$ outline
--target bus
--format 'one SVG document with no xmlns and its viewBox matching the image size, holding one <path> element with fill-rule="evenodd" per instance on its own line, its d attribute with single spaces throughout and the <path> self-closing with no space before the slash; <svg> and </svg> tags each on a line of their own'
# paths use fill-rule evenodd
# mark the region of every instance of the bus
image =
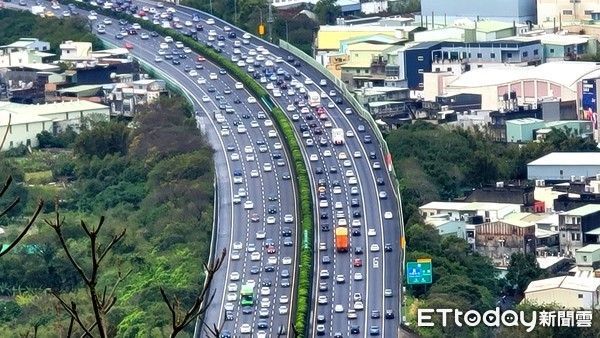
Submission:
<svg viewBox="0 0 600 338">
<path fill-rule="evenodd" d="M 320 104 L 321 98 L 318 92 L 314 91 L 310 91 L 309 93 L 308 91 L 308 105 L 313 108 L 319 106 Z"/>
<path fill-rule="evenodd" d="M 241 288 L 241 306 L 250 306 L 254 305 L 253 296 L 254 290 L 254 286 L 250 284 L 243 284 Z"/>
</svg>

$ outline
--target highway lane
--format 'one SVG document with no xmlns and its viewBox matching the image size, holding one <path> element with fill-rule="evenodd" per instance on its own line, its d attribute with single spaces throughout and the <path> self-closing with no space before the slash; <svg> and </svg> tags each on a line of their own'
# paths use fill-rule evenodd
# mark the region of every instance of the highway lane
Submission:
<svg viewBox="0 0 600 338">
<path fill-rule="evenodd" d="M 370 290 L 376 290 L 379 292 L 379 296 L 382 300 L 381 302 L 377 301 L 373 302 L 371 296 L 367 296 L 368 301 L 366 302 L 367 308 L 372 304 L 375 303 L 374 308 L 379 310 L 383 312 L 384 310 L 380 304 L 382 304 L 387 300 L 383 300 L 381 292 L 381 288 L 371 288 L 367 288 Z M 398 228 L 395 226 L 387 227 L 389 226 L 383 226 L 384 222 L 378 222 L 375 218 L 374 222 L 375 224 L 379 223 L 381 227 L 379 227 L 381 231 L 377 231 L 377 236 L 375 236 L 375 242 L 378 242 L 382 247 L 383 241 L 378 238 L 385 230 L 389 235 L 390 231 L 389 228 Z M 397 284 L 398 278 L 394 278 L 394 274 L 388 274 L 384 273 L 382 274 L 377 274 L 372 277 L 367 278 L 367 281 L 372 281 L 372 279 L 374 283 L 380 283 L 376 280 L 378 276 L 384 275 L 388 277 L 388 279 L 386 286 L 387 287 L 395 281 Z M 338 107 L 341 118 L 336 114 L 332 114 L 334 121 L 339 120 L 341 126 L 349 120 L 341 113 L 342 109 Z M 357 142 L 358 144 L 352 149 L 358 149 L 362 148 L 365 155 L 368 153 L 366 149 L 370 146 L 361 144 L 361 142 Z M 358 172 L 371 172 L 370 168 L 365 168 L 365 166 L 368 167 L 368 164 L 359 164 Z M 386 208 L 385 204 L 390 204 L 389 208 L 383 210 L 388 210 L 392 211 L 396 208 L 394 202 L 390 203 L 385 203 L 388 201 L 382 201 L 383 208 Z M 399 235 L 391 236 L 394 240 L 388 242 L 394 243 L 398 243 Z M 383 261 L 387 255 L 384 254 L 382 262 L 383 270 L 386 266 L 390 265 L 394 266 L 394 264 L 387 264 L 383 262 Z M 379 216 L 379 220 L 381 220 L 381 212 L 382 208 L 380 206 L 378 209 Z M 317 81 L 319 75 L 315 74 L 311 77 Z M 377 213 L 365 213 L 365 219 L 369 218 L 368 214 L 373 214 L 377 215 Z M 393 303 L 393 298 L 387 299 L 388 303 Z M 383 179 L 387 179 L 389 183 L 389 178 L 385 174 Z M 391 287 L 395 290 L 399 290 L 399 286 L 397 287 Z M 308 69 L 309 72 L 310 70 L 309 66 L 303 69 L 305 71 Z M 374 194 L 369 193 L 370 196 L 376 196 L 376 191 Z M 348 123 L 348 128 L 351 128 L 352 124 Z M 366 264 L 370 264 L 370 260 L 367 260 Z M 373 174 L 372 177 L 374 183 L 375 177 Z M 382 327 L 382 332 L 384 332 L 385 327 Z M 393 247 L 399 248 L 398 244 Z M 351 144 L 352 140 L 349 140 L 348 143 Z M 383 164 L 383 159 L 380 158 L 380 160 Z M 362 248 L 367 249 L 366 245 Z M 399 264 L 395 264 L 396 268 Z M 390 236 L 387 236 L 385 237 L 389 238 Z M 391 308 L 395 308 L 393 305 Z M 398 231 L 396 229 L 396 234 Z M 394 232 L 393 229 L 391 232 Z M 383 280 L 383 278 L 380 279 Z M 374 296 L 377 297 L 377 295 Z M 354 247 L 354 243 L 353 244 Z"/>
<path fill-rule="evenodd" d="M 245 243 L 253 243 L 255 231 L 251 231 L 250 216 L 251 211 L 246 211 L 241 208 L 230 207 L 234 190 L 228 175 L 224 175 L 223 171 L 217 170 L 218 174 L 217 186 L 220 190 L 219 199 L 219 234 L 217 238 L 217 252 L 219 252 L 221 245 L 231 247 L 234 238 L 243 238 Z M 259 176 L 260 184 L 248 184 L 257 181 L 248 178 L 250 169 L 242 171 L 247 175 L 244 184 L 249 198 L 260 197 L 254 200 L 254 210 L 261 210 L 263 217 L 266 213 L 266 203 L 260 203 L 266 200 L 265 191 L 272 191 L 277 197 L 278 210 L 282 215 L 287 213 L 295 215 L 295 208 L 296 204 L 294 187 L 291 180 L 282 180 L 283 173 L 289 173 L 290 166 L 288 156 L 282 148 L 284 161 L 282 170 L 273 162 L 273 176 L 262 172 Z M 267 137 L 264 128 L 249 128 L 245 134 L 249 139 L 238 139 L 233 131 L 232 137 L 239 150 L 247 145 L 254 144 L 253 140 L 268 140 L 270 151 L 259 153 L 253 150 L 255 156 L 261 163 L 272 162 L 270 158 L 274 145 L 282 142 L 277 134 L 275 138 Z M 218 108 L 211 99 L 208 108 L 205 102 L 200 102 L 199 95 L 194 98 L 197 108 L 204 109 L 205 117 L 198 116 L 198 124 L 205 124 L 207 119 L 213 126 L 213 132 L 209 132 L 209 137 L 214 143 L 218 138 L 220 151 L 216 157 L 215 163 L 220 166 L 227 166 L 227 173 L 231 173 L 232 161 L 224 160 L 224 145 L 214 132 L 217 127 L 211 119 L 205 116 L 210 116 L 210 111 Z M 207 94 L 192 80 L 178 67 L 164 61 L 160 68 L 166 70 L 172 77 L 178 83 L 193 96 L 198 88 L 203 96 Z M 134 44 L 134 55 L 151 63 L 158 47 L 158 41 L 152 46 L 151 41 L 139 39 L 139 35 L 126 37 L 126 40 Z M 291 247 L 283 247 L 279 234 L 283 227 L 281 220 L 278 221 L 279 228 L 272 229 L 263 225 L 262 229 L 268 233 L 268 237 L 276 238 L 276 243 L 278 250 L 278 262 L 284 257 L 291 257 L 291 267 L 295 266 L 295 244 Z M 271 293 L 271 300 L 275 304 L 278 299 L 278 295 L 283 294 L 293 299 L 293 288 L 286 288 L 292 292 L 284 290 L 279 292 L 277 276 L 274 289 Z M 255 113 L 259 105 L 247 103 L 242 99 L 242 105 L 247 115 Z M 271 315 L 268 333 L 271 334 L 273 329 L 280 320 L 281 316 Z M 219 93 L 223 91 L 226 85 L 233 87 L 235 81 L 227 76 L 226 81 L 218 82 L 220 88 Z M 243 255 L 242 280 L 246 279 L 248 255 Z M 120 42 L 110 38 L 113 32 L 110 25 L 104 38 L 115 44 Z M 227 265 L 227 271 L 236 269 L 241 265 L 228 260 Z M 229 227 L 245 221 L 247 227 L 231 227 L 232 236 L 227 236 Z M 218 283 L 219 277 L 214 285 L 225 285 L 228 274 L 223 273 L 222 283 Z M 290 311 L 283 322 L 288 327 L 292 317 Z M 220 304 L 214 303 L 213 307 L 220 309 L 225 297 L 224 291 Z M 257 320 L 255 310 L 251 322 L 254 329 Z M 294 268 L 288 268 L 292 275 L 292 286 L 295 282 Z M 210 314 L 218 313 L 220 322 L 223 311 L 209 311 Z M 234 335 L 238 328 L 239 320 L 236 320 L 233 329 Z M 216 67 L 207 64 L 207 70 L 216 71 Z M 264 267 L 265 259 L 261 256 L 260 269 Z M 240 119 L 242 114 L 238 113 L 236 108 L 235 118 Z M 275 275 L 279 275 L 280 266 L 278 263 Z M 223 211 L 228 209 L 234 211 L 230 217 L 229 213 Z M 222 194 L 226 186 L 229 193 Z M 250 319 L 242 315 L 235 318 Z M 244 89 L 245 97 L 250 96 Z M 259 249 L 261 243 L 255 243 Z M 195 88 L 191 93 L 189 88 Z M 268 130 L 275 130 L 270 126 Z M 235 232 L 241 230 L 239 235 Z"/>
<path fill-rule="evenodd" d="M 399 266 L 399 260 L 398 255 L 391 255 L 390 262 L 386 262 L 387 255 L 382 255 L 381 260 L 381 273 L 376 274 L 372 277 L 367 278 L 367 280 L 375 279 L 371 283 L 382 287 L 367 288 L 370 290 L 374 290 L 373 295 L 367 295 L 367 309 L 378 310 L 382 312 L 386 309 L 397 309 L 398 300 L 397 296 L 385 299 L 381 291 L 382 288 L 390 288 L 394 290 L 399 290 L 399 275 L 392 273 L 385 273 L 386 266 L 391 266 L 393 270 L 397 271 Z M 390 243 L 394 248 L 399 249 L 399 227 L 397 223 L 399 219 L 388 221 L 384 221 L 382 215 L 382 211 L 390 211 L 398 215 L 396 204 L 390 190 L 388 200 L 378 201 L 371 209 L 371 217 L 375 217 L 372 224 L 379 224 L 377 234 L 370 243 L 378 243 L 382 248 L 385 243 Z M 352 129 L 356 132 L 355 126 L 362 123 L 363 125 L 367 126 L 366 122 L 360 120 L 356 115 L 348 117 L 342 114 L 343 104 L 337 107 L 338 114 L 332 114 L 335 121 L 339 123 L 345 130 Z M 369 144 L 363 144 L 359 141 L 354 142 L 349 140 L 354 149 L 361 149 L 364 155 L 371 151 L 375 151 L 379 153 L 378 159 L 382 164 L 384 163 L 380 150 L 375 141 L 375 146 L 369 146 Z M 376 177 L 374 171 L 371 177 L 371 182 L 367 182 L 365 185 L 371 187 L 371 192 L 364 191 L 370 196 L 377 196 L 378 189 L 375 181 Z M 320 75 L 310 67 L 302 67 L 304 73 L 313 73 L 308 75 L 316 81 Z M 359 164 L 358 172 L 372 172 L 368 163 Z M 390 321 L 385 321 L 388 325 L 382 326 L 382 333 L 384 334 L 386 327 L 394 331 L 395 325 Z M 389 183 L 389 178 L 387 174 L 382 174 L 385 183 Z M 281 49 L 268 48 L 275 53 L 281 52 Z M 386 233 L 386 242 L 380 237 L 382 233 Z M 242 45 L 242 49 L 254 46 L 251 41 L 250 46 Z M 365 264 L 372 264 L 369 258 Z M 387 188 L 391 189 L 390 184 L 386 184 Z M 385 284 L 383 276 L 387 277 Z M 373 297 L 380 298 L 373 301 Z M 283 57 L 286 53 L 281 53 Z M 367 249 L 366 245 L 362 248 Z M 227 47 L 224 52 L 227 53 Z M 356 120 L 352 123 L 349 121 Z"/>
</svg>

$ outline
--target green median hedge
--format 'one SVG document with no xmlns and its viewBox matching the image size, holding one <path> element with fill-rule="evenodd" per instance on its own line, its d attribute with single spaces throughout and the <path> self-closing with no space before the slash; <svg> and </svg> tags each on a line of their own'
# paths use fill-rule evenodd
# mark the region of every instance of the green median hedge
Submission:
<svg viewBox="0 0 600 338">
<path fill-rule="evenodd" d="M 150 22 L 127 15 L 71 0 L 63 0 L 62 3 L 70 3 L 87 10 L 93 10 L 100 14 L 117 19 L 121 19 L 138 23 L 145 29 L 156 32 L 164 36 L 171 36 L 175 41 L 180 41 L 197 53 L 202 55 L 227 71 L 231 75 L 239 80 L 256 97 L 267 103 L 268 108 L 282 134 L 293 162 L 299 196 L 300 228 L 302 232 L 300 247 L 297 305 L 297 309 L 295 325 L 300 337 L 304 337 L 306 332 L 310 309 L 310 301 L 312 284 L 313 244 L 314 222 L 312 196 L 307 168 L 291 122 L 279 107 L 274 107 L 267 91 L 262 87 L 250 76 L 227 58 L 223 56 L 211 48 L 173 29 L 161 27 Z"/>
</svg>

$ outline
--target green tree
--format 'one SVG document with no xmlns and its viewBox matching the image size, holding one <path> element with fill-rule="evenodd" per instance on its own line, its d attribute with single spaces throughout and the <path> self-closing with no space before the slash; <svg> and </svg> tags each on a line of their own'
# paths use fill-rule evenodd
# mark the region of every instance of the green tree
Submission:
<svg viewBox="0 0 600 338">
<path fill-rule="evenodd" d="M 123 155 L 127 153 L 128 138 L 129 132 L 126 124 L 117 122 L 112 121 L 108 122 L 94 122 L 90 128 L 83 129 L 75 141 L 74 148 L 76 154 L 85 157 L 97 157 L 101 159 L 110 154 L 116 154 Z"/>
<path fill-rule="evenodd" d="M 544 270 L 539 267 L 535 255 L 530 253 L 513 253 L 510 258 L 506 276 L 506 282 L 505 291 L 509 294 L 521 297 L 523 296 L 525 290 L 531 281 L 539 279 L 545 278 L 547 274 Z"/>
<path fill-rule="evenodd" d="M 341 6 L 337 5 L 337 1 L 333 0 L 319 0 L 316 4 L 313 10 L 319 20 L 320 24 L 328 25 L 335 24 L 337 18 L 341 16 Z"/>
</svg>

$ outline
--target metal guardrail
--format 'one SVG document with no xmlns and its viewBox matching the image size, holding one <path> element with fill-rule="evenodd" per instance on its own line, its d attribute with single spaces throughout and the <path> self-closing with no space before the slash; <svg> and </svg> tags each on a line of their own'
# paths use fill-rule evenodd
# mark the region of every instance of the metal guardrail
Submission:
<svg viewBox="0 0 600 338">
<path fill-rule="evenodd" d="M 378 126 L 372 116 L 357 100 L 354 96 L 347 88 L 346 84 L 336 77 L 326 68 L 311 57 L 296 47 L 280 38 L 279 46 L 283 49 L 289 52 L 313 67 L 323 74 L 326 78 L 337 86 L 346 100 L 370 126 L 379 142 L 382 151 L 387 162 L 389 160 L 390 165 L 388 169 L 394 189 L 394 192 L 398 206 L 401 231 L 400 244 L 402 248 L 402 266 L 399 270 L 400 276 L 400 285 L 402 288 L 402 278 L 404 274 L 406 252 L 405 254 L 404 222 L 400 191 L 400 187 L 397 174 L 391 162 L 391 154 L 387 144 Z M 400 297 L 400 307 L 402 307 L 403 299 Z M 402 323 L 402 315 L 400 319 Z M 402 295 L 401 291 L 399 294 Z"/>
</svg>

